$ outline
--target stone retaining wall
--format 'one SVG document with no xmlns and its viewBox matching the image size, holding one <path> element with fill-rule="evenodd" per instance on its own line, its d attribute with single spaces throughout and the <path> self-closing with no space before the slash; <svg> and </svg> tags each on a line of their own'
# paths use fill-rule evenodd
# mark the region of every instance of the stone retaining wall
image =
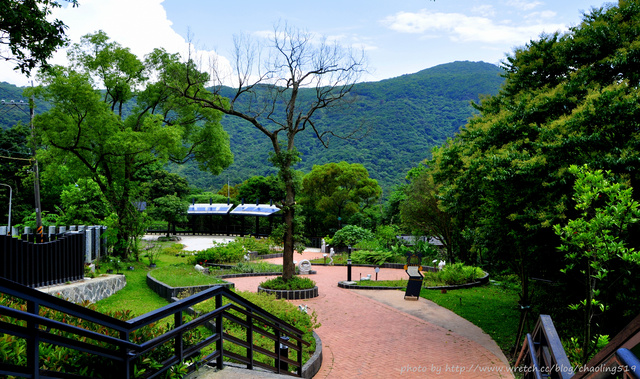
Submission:
<svg viewBox="0 0 640 379">
<path fill-rule="evenodd" d="M 207 285 L 198 286 L 182 287 L 172 287 L 164 283 L 159 281 L 151 276 L 151 271 L 147 275 L 147 285 L 155 292 L 162 297 L 171 302 L 173 297 L 178 297 L 179 294 L 189 296 L 215 286 L 220 286 L 233 288 L 235 284 L 231 283 L 223 283 Z"/>
<path fill-rule="evenodd" d="M 126 285 L 126 279 L 124 275 L 105 275 L 95 278 L 85 278 L 80 281 L 68 284 L 48 287 L 41 287 L 37 289 L 48 294 L 61 297 L 75 303 L 79 303 L 87 300 L 93 303 L 112 295 Z"/>
</svg>

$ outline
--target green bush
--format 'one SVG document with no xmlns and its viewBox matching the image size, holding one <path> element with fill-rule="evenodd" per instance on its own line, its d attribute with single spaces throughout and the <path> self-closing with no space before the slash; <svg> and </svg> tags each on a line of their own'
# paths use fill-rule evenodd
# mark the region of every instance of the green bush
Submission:
<svg viewBox="0 0 640 379">
<path fill-rule="evenodd" d="M 351 255 L 353 263 L 360 264 L 369 264 L 380 265 L 384 263 L 389 261 L 393 256 L 391 252 L 383 250 L 356 250 Z"/>
<path fill-rule="evenodd" d="M 202 265 L 206 263 L 234 263 L 242 261 L 247 252 L 241 244 L 235 242 L 223 243 L 215 243 L 213 247 L 197 252 L 193 260 L 197 263 Z"/>
<path fill-rule="evenodd" d="M 259 255 L 263 255 L 272 253 L 272 241 L 269 239 L 257 239 L 254 237 L 239 237 L 234 241 L 229 243 L 236 243 L 240 244 L 248 251 L 255 251 Z"/>
<path fill-rule="evenodd" d="M 82 352 L 68 348 L 47 343 L 41 343 L 39 368 L 58 372 L 78 374 L 90 377 L 101 378 L 120 378 L 119 374 L 115 367 L 113 360 Z M 73 316 L 44 307 L 40 307 L 40 316 L 116 338 L 120 338 L 119 332 Z M 26 365 L 26 340 L 14 337 L 8 334 L 0 334 L 0 354 L 4 361 L 19 365 Z M 136 360 L 134 377 L 141 377 L 161 366 L 160 362 L 169 358 L 174 353 L 170 341 Z M 154 323 L 143 327 L 131 333 L 130 341 L 140 344 L 153 339 L 167 332 L 173 325 L 165 323 Z M 194 345 L 203 340 L 208 333 L 204 329 L 198 328 L 184 334 L 183 339 L 185 347 Z M 25 311 L 27 307 L 26 302 L 0 294 L 0 305 Z M 186 365 L 176 365 L 162 378 L 181 378 L 186 372 Z M 108 316 L 124 321 L 131 319 L 135 315 L 129 310 L 124 311 L 106 312 Z M 115 349 L 114 345 L 76 336 L 83 342 L 106 349 Z M 10 324 L 25 327 L 27 322 L 2 315 L 0 315 L 0 321 Z M 52 333 L 63 337 L 75 338 L 70 333 L 51 329 Z M 95 305 L 87 302 L 80 305 L 92 310 L 96 310 Z M 184 316 L 184 323 L 188 322 L 192 318 Z"/>
<path fill-rule="evenodd" d="M 316 349 L 315 340 L 313 337 L 313 330 L 322 326 L 318 323 L 316 314 L 314 310 L 309 314 L 300 311 L 297 306 L 282 299 L 276 299 L 274 294 L 245 292 L 238 291 L 237 294 L 291 325 L 304 332 L 303 339 L 311 344 L 303 349 L 302 360 L 303 364 L 307 362 Z M 226 333 L 242 340 L 246 340 L 246 329 L 225 319 L 223 326 Z M 266 350 L 270 351 L 274 351 L 274 341 L 265 337 L 258 333 L 254 333 L 254 344 Z M 246 356 L 246 349 L 233 343 L 229 343 L 225 342 L 225 348 L 234 353 L 244 356 Z M 207 312 L 215 309 L 215 301 L 212 299 L 195 306 L 197 310 Z M 255 354 L 254 350 L 254 361 L 271 365 L 275 365 L 274 359 L 260 354 Z M 297 360 L 296 351 L 290 350 L 289 359 Z M 273 333 L 271 329 L 261 324 L 256 325 L 267 330 L 268 332 Z M 230 303 L 226 298 L 222 304 Z M 237 314 L 238 317 L 243 318 L 245 317 Z"/>
<path fill-rule="evenodd" d="M 263 282 L 259 285 L 263 288 L 275 290 L 293 290 L 310 289 L 316 286 L 315 282 L 308 278 L 304 277 L 294 276 L 290 279 L 286 281 L 280 276 L 270 279 Z"/>
<path fill-rule="evenodd" d="M 475 281 L 485 275 L 484 272 L 479 268 L 470 266 L 466 266 L 461 263 L 456 263 L 454 264 L 448 264 L 440 271 L 436 273 L 439 280 L 448 285 L 456 285 L 470 283 Z"/>
<path fill-rule="evenodd" d="M 372 232 L 368 229 L 363 228 L 355 225 L 347 225 L 335 233 L 333 238 L 328 239 L 328 244 L 336 246 L 354 246 L 361 241 L 366 240 L 373 240 L 374 236 Z"/>
</svg>

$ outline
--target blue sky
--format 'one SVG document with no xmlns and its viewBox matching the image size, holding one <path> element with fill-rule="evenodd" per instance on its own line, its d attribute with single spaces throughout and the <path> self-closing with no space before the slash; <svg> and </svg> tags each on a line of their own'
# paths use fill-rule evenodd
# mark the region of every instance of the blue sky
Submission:
<svg viewBox="0 0 640 379">
<path fill-rule="evenodd" d="M 289 0 L 257 1 L 167 0 L 79 0 L 80 7 L 61 9 L 54 14 L 69 26 L 67 35 L 76 43 L 81 36 L 102 29 L 114 40 L 141 56 L 149 52 L 155 47 L 163 47 L 169 51 L 186 54 L 188 34 L 203 55 L 216 55 L 224 60 L 231 58 L 233 36 L 238 34 L 259 35 L 272 31 L 275 24 L 281 22 L 338 41 L 343 45 L 365 49 L 370 71 L 362 80 L 375 81 L 416 72 L 439 64 L 461 60 L 482 61 L 497 64 L 515 49 L 538 37 L 544 32 L 549 33 L 579 24 L 583 13 L 608 3 L 596 0 L 369 0 L 351 0 L 314 2 Z M 11 67 L 3 62 L 0 66 L 0 80 L 19 85 L 28 85 L 29 79 L 11 71 Z M 54 57 L 54 63 L 65 64 L 65 54 L 63 50 Z"/>
</svg>

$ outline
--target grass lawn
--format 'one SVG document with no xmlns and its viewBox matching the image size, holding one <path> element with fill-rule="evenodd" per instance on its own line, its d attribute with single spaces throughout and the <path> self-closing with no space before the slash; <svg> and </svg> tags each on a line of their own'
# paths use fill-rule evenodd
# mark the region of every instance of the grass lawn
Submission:
<svg viewBox="0 0 640 379">
<path fill-rule="evenodd" d="M 485 286 L 456 290 L 450 290 L 445 293 L 437 290 L 422 290 L 420 296 L 450 310 L 479 327 L 493 338 L 506 355 L 512 348 L 515 341 L 519 319 L 518 294 L 516 290 L 503 287 L 499 285 L 490 284 Z"/>
<path fill-rule="evenodd" d="M 204 273 L 195 270 L 193 266 L 186 264 L 174 264 L 161 267 L 151 271 L 150 275 L 159 281 L 173 287 L 179 287 L 196 286 L 214 284 L 225 283 L 225 281 Z"/>
<path fill-rule="evenodd" d="M 126 277 L 126 286 L 122 289 L 111 296 L 95 303 L 100 312 L 126 310 L 130 310 L 137 316 L 144 314 L 162 307 L 168 304 L 166 300 L 157 294 L 147 286 L 146 279 L 147 273 L 151 270 L 148 266 L 148 261 L 141 252 L 141 257 L 139 262 L 131 262 L 123 263 L 123 267 L 134 266 L 134 270 L 130 271 L 125 269 L 122 271 Z M 176 257 L 174 252 L 159 254 L 157 261 L 158 268 L 178 264 L 186 264 L 188 258 L 179 256 Z M 161 243 L 167 247 L 174 245 L 172 242 Z"/>
</svg>

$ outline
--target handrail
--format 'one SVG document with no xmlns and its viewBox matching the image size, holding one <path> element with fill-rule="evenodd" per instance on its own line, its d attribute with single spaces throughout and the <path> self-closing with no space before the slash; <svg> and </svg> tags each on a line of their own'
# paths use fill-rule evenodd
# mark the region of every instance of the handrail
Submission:
<svg viewBox="0 0 640 379">
<path fill-rule="evenodd" d="M 19 375 L 36 378 L 43 374 L 49 377 L 60 377 L 69 375 L 38 369 L 40 341 L 111 359 L 120 369 L 119 377 L 131 377 L 133 362 L 160 346 L 174 340 L 173 354 L 162 362 L 163 368 L 143 376 L 151 378 L 165 372 L 173 365 L 192 357 L 206 346 L 215 344 L 215 351 L 200 360 L 199 364 L 215 359 L 221 369 L 223 356 L 240 357 L 223 348 L 222 339 L 233 344 L 235 338 L 225 333 L 222 328 L 223 318 L 236 323 L 247 330 L 248 341 L 241 344 L 247 347 L 247 357 L 238 359 L 246 363 L 248 368 L 261 367 L 280 373 L 282 364 L 292 364 L 297 367 L 297 375 L 302 376 L 302 349 L 310 344 L 302 339 L 303 332 L 225 287 L 215 286 L 128 321 L 122 321 L 0 277 L 0 292 L 27 301 L 27 312 L 0 305 L 0 314 L 26 322 L 26 327 L 0 321 L 0 332 L 8 334 L 27 341 L 27 367 L 0 362 L 0 374 Z M 150 340 L 139 343 L 129 341 L 130 337 L 136 330 L 174 314 L 175 328 Z M 92 331 L 41 316 L 39 312 L 40 307 L 48 308 L 110 329 L 117 337 Z M 274 341 L 274 351 L 265 355 L 275 358 L 275 367 L 253 361 L 253 352 L 264 352 L 262 348 L 253 345 L 252 336 L 254 331 Z M 189 331 L 215 320 L 214 334 L 191 346 L 184 348 L 182 336 Z M 183 323 L 182 314 L 194 305 L 214 297 L 216 302 L 215 309 L 204 314 L 200 314 L 193 320 Z M 297 362 L 281 356 L 280 345 L 297 351 Z M 78 336 L 106 346 L 97 346 L 88 342 L 80 342 Z M 246 320 L 232 315 L 229 311 L 236 311 L 245 316 Z M 50 331 L 57 330 L 71 335 L 70 338 Z M 253 323 L 257 322 L 274 331 L 272 333 Z M 222 298 L 227 298 L 231 303 L 222 306 Z M 290 341 L 280 340 L 285 335 L 289 337 Z"/>
<path fill-rule="evenodd" d="M 559 337 L 549 315 L 540 315 L 532 334 L 528 333 L 515 365 L 516 368 L 523 364 L 531 366 L 531 370 L 525 370 L 525 378 L 531 377 L 532 372 L 538 379 L 542 373 L 552 378 L 565 379 L 570 379 L 573 375 L 573 369 L 567 357 Z"/>
<path fill-rule="evenodd" d="M 606 377 L 605 373 L 596 374 L 591 368 L 606 367 L 617 351 L 621 348 L 632 348 L 640 342 L 640 313 L 614 337 L 610 341 L 609 343 L 590 360 L 585 364 L 584 368 L 577 373 L 573 379 L 593 378 Z"/>
</svg>

